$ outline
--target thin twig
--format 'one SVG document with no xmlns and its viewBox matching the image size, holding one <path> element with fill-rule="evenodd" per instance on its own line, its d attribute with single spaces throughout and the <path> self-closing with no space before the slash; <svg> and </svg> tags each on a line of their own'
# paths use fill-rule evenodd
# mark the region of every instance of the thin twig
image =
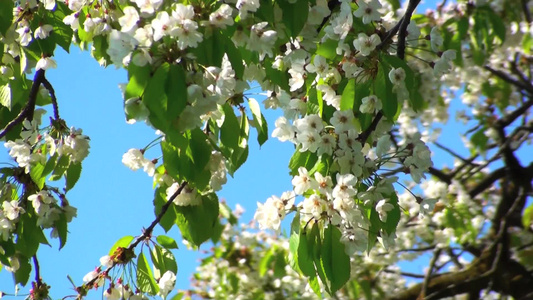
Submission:
<svg viewBox="0 0 533 300">
<path fill-rule="evenodd" d="M 499 70 L 496 70 L 489 66 L 484 66 L 484 69 L 488 70 L 490 73 L 496 76 L 509 83 L 514 85 L 518 88 L 526 91 L 531 94 L 533 94 L 533 85 L 524 83 L 513 78 L 506 73 L 503 72 Z"/>
<path fill-rule="evenodd" d="M 421 291 L 421 296 L 423 300 L 427 293 L 427 289 L 431 278 L 431 274 L 433 273 L 433 270 L 442 250 L 443 249 L 439 248 L 434 250 L 434 255 L 431 260 L 430 263 L 428 270 L 424 279 Z"/>
<path fill-rule="evenodd" d="M 59 115 L 59 111 L 58 107 L 57 100 L 53 86 L 50 83 L 46 78 L 44 78 L 42 83 L 43 85 L 48 91 L 50 95 L 53 107 L 54 115 L 55 120 L 57 121 L 60 119 Z"/>
<path fill-rule="evenodd" d="M 393 274 L 397 274 L 408 277 L 422 279 L 426 276 L 422 274 L 418 274 L 406 272 L 397 272 L 393 270 L 385 269 L 383 269 L 383 272 Z"/>
<path fill-rule="evenodd" d="M 160 212 L 157 216 L 155 220 L 144 230 L 143 234 L 136 239 L 128 248 L 130 250 L 134 248 L 142 241 L 151 236 L 153 230 L 167 211 L 172 204 L 173 204 L 173 200 L 179 195 L 186 186 L 188 184 L 185 180 L 178 188 L 176 192 L 172 195 L 162 207 Z"/>
<path fill-rule="evenodd" d="M 155 227 L 168 210 L 173 203 L 173 201 L 177 196 L 181 194 L 182 190 L 185 188 L 188 183 L 185 180 L 178 188 L 176 192 L 172 195 L 162 207 L 161 210 L 154 221 L 147 227 L 139 237 L 137 237 L 133 243 L 129 245 L 128 250 L 132 250 L 141 242 L 147 238 L 150 237 Z M 88 282 L 83 285 L 85 287 L 92 288 L 97 280 L 101 277 L 97 276 Z M 114 263 L 104 271 L 108 272 L 112 270 L 118 263 Z"/>
<path fill-rule="evenodd" d="M 41 276 L 40 275 L 40 271 L 39 262 L 38 262 L 36 254 L 35 253 L 32 258 L 34 266 L 35 272 L 35 280 L 37 284 L 37 286 L 41 286 L 42 284 Z"/>
</svg>

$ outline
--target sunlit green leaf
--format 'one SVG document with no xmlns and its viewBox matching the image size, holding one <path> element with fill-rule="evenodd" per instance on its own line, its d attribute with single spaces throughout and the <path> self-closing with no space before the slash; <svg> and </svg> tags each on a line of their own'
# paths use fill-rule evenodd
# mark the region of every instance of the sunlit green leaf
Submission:
<svg viewBox="0 0 533 300">
<path fill-rule="evenodd" d="M 68 191 L 73 188 L 76 183 L 79 179 L 81 174 L 82 168 L 82 166 L 80 162 L 74 162 L 69 165 L 69 166 L 66 172 L 66 191 Z"/>
<path fill-rule="evenodd" d="M 324 235 L 321 250 L 321 262 L 329 282 L 331 293 L 334 293 L 342 287 L 347 282 L 350 277 L 350 259 L 344 250 L 344 244 L 340 241 L 341 233 L 337 227 L 330 225 L 324 231 Z"/>
<path fill-rule="evenodd" d="M 137 285 L 140 290 L 151 295 L 155 295 L 160 290 L 155 280 L 151 270 L 145 257 L 143 253 L 141 252 L 138 257 L 137 264 Z"/>
<path fill-rule="evenodd" d="M 124 236 L 115 242 L 115 243 L 111 248 L 108 254 L 110 255 L 110 256 L 114 254 L 116 250 L 120 247 L 123 248 L 127 248 L 134 239 L 134 237 L 132 236 Z"/>
</svg>

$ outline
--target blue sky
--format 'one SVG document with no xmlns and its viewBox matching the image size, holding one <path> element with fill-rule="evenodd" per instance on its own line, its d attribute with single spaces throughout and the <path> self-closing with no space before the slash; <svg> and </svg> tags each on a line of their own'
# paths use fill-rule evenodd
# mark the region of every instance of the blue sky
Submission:
<svg viewBox="0 0 533 300">
<path fill-rule="evenodd" d="M 60 49 L 56 50 L 57 69 L 48 71 L 46 76 L 55 89 L 59 104 L 60 114 L 66 121 L 68 125 L 83 129 L 85 134 L 91 138 L 91 153 L 84 162 L 82 176 L 76 187 L 67 196 L 72 206 L 78 207 L 78 217 L 69 225 L 68 243 L 59 253 L 57 240 L 51 240 L 52 247 L 41 246 L 38 256 L 43 280 L 52 286 L 51 294 L 54 299 L 75 294 L 66 276 L 70 275 L 79 286 L 84 275 L 99 265 L 99 258 L 107 253 L 116 240 L 126 235 L 139 235 L 143 227 L 148 226 L 154 218 L 152 202 L 153 197 L 152 180 L 142 171 L 132 172 L 121 163 L 122 156 L 129 148 L 142 148 L 156 137 L 153 130 L 143 123 L 131 125 L 125 123 L 122 96 L 117 85 L 126 81 L 127 77 L 125 70 L 116 70 L 112 67 L 105 69 L 101 67 L 86 53 L 73 46 L 69 55 Z M 233 209 L 238 202 L 247 210 L 240 221 L 247 222 L 252 219 L 257 202 L 263 202 L 273 194 L 278 195 L 292 188 L 287 166 L 294 149 L 292 144 L 280 142 L 271 138 L 259 149 L 253 134 L 250 140 L 250 154 L 248 160 L 227 183 L 219 194 L 220 198 L 226 200 Z M 178 261 L 177 288 L 186 288 L 189 284 L 189 279 L 200 257 L 199 252 L 189 251 L 179 242 L 180 248 L 175 254 Z M 12 293 L 14 288 L 10 273 L 2 269 L 0 273 L 0 291 Z M 447 127 L 444 143 L 448 145 L 462 145 L 455 126 Z M 274 122 L 280 112 L 266 111 L 266 116 L 272 132 Z M 167 234 L 180 241 L 178 229 L 174 228 Z M 0 162 L 8 161 L 7 151 L 0 149 Z M 159 156 L 158 150 L 147 151 L 147 157 L 155 158 Z M 424 262 L 413 266 L 414 271 L 421 272 Z M 164 233 L 158 227 L 154 235 Z M 90 298 L 100 297 L 94 291 Z"/>
</svg>

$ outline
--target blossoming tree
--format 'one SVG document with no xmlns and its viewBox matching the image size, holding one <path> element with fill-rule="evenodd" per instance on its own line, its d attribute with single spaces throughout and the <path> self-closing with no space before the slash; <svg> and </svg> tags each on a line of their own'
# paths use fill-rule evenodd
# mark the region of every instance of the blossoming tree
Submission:
<svg viewBox="0 0 533 300">
<path fill-rule="evenodd" d="M 177 299 L 192 297 L 231 299 L 346 298 L 434 299 L 465 294 L 471 299 L 499 294 L 525 300 L 533 297 L 533 282 L 531 254 L 533 209 L 530 203 L 533 174 L 530 145 L 533 124 L 529 118 L 533 92 L 531 61 L 533 1 L 513 0 L 443 1 L 424 14 L 415 13 L 420 0 L 410 0 L 402 4 L 397 0 L 247 0 L 229 1 L 195 0 L 180 1 L 0 0 L 0 137 L 17 165 L 0 169 L 0 260 L 18 284 L 31 285 L 30 299 L 48 299 L 50 287 L 40 275 L 37 255 L 40 244 L 48 244 L 47 233 L 63 247 L 76 211 L 66 197 L 81 176 L 82 162 L 89 153 L 89 139 L 81 130 L 66 124 L 76 122 L 60 115 L 52 82 L 47 81 L 46 70 L 55 67 L 54 52 L 57 46 L 68 51 L 72 44 L 88 50 L 101 65 L 127 69 L 129 81 L 122 86 L 127 122 L 146 122 L 160 137 L 142 149 L 132 149 L 123 155 L 123 163 L 133 170 L 142 169 L 154 179 L 154 220 L 138 236 L 121 237 L 100 262 L 101 266 L 84 277 L 73 279 L 79 299 L 98 289 L 108 299 L 139 299 L 159 295 L 164 298 L 173 290 L 178 263 L 175 240 L 167 235 L 152 236 L 156 225 L 167 231 L 176 225 L 191 248 L 210 241 L 216 245 L 200 267 L 190 290 L 173 295 Z M 294 189 L 259 203 L 255 215 L 260 231 L 237 225 L 239 212 L 232 212 L 215 194 L 247 159 L 250 127 L 257 131 L 257 143 L 263 144 L 270 134 L 259 103 L 247 94 L 251 82 L 257 82 L 268 95 L 262 106 L 283 111 L 271 135 L 281 141 L 294 144 L 295 152 L 288 164 Z M 435 122 L 447 123 L 452 103 L 463 101 L 454 116 L 469 127 L 463 136 L 471 155 L 465 158 L 449 147 L 439 143 Z M 425 274 L 414 274 L 401 269 L 398 264 L 421 256 L 430 257 Z M 433 166 L 429 144 L 442 149 L 454 160 L 452 167 Z M 287 215 L 291 227 L 287 236 L 278 234 Z M 46 109 L 51 110 L 49 123 L 42 120 Z"/>
</svg>

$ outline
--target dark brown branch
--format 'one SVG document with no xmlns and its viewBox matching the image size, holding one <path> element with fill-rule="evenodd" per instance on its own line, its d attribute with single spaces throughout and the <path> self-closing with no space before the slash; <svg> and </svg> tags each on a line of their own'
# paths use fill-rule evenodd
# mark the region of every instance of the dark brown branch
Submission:
<svg viewBox="0 0 533 300">
<path fill-rule="evenodd" d="M 361 134 L 358 138 L 358 139 L 361 143 L 364 147 L 364 145 L 366 142 L 371 133 L 376 129 L 379 122 L 383 116 L 383 112 L 379 111 L 374 118 L 372 122 L 368 128 L 363 132 Z"/>
<path fill-rule="evenodd" d="M 505 127 L 512 123 L 513 122 L 519 117 L 524 114 L 527 110 L 533 106 L 533 98 L 530 99 L 530 100 L 526 102 L 511 113 L 507 115 L 503 118 L 498 121 L 500 126 Z"/>
<path fill-rule="evenodd" d="M 434 254 L 430 262 L 430 264 L 426 274 L 423 281 L 421 291 L 420 297 L 423 299 L 427 294 L 427 291 L 430 280 L 431 280 L 433 271 L 435 267 L 435 265 L 437 261 L 440 256 L 442 249 L 438 248 L 440 249 L 435 249 Z"/>
<path fill-rule="evenodd" d="M 400 59 L 404 59 L 405 55 L 406 38 L 407 34 L 407 28 L 410 22 L 413 13 L 417 6 L 420 2 L 422 0 L 409 0 L 409 2 L 407 6 L 405 14 L 402 19 L 400 25 L 398 38 L 397 55 Z"/>
<path fill-rule="evenodd" d="M 134 248 L 142 241 L 150 237 L 155 227 L 160 221 L 169 208 L 173 203 L 173 201 L 182 191 L 186 186 L 188 182 L 183 182 L 179 187 L 176 192 L 172 195 L 162 207 L 160 212 L 157 216 L 155 220 L 146 228 L 141 236 L 137 237 L 137 239 L 127 248 L 131 250 Z"/>
<path fill-rule="evenodd" d="M 40 268 L 38 260 L 36 255 L 35 254 L 32 258 L 33 264 L 34 264 L 35 276 L 35 281 L 39 287 L 40 286 L 42 285 L 42 282 L 40 274 Z"/>
<path fill-rule="evenodd" d="M 406 272 L 397 272 L 393 270 L 385 269 L 383 269 L 383 272 L 393 274 L 398 274 L 407 277 L 422 279 L 426 276 L 422 274 L 418 274 Z"/>
<path fill-rule="evenodd" d="M 469 191 L 468 192 L 470 198 L 474 198 L 475 197 L 491 186 L 498 180 L 502 178 L 505 174 L 506 173 L 505 168 L 500 168 L 498 169 L 493 171 Z"/>
<path fill-rule="evenodd" d="M 133 243 L 131 243 L 127 249 L 128 251 L 132 251 L 137 245 L 148 238 L 150 238 L 154 228 L 157 225 L 173 203 L 173 201 L 177 196 L 181 194 L 182 190 L 185 188 L 188 183 L 185 180 L 178 188 L 176 192 L 172 195 L 162 207 L 161 210 L 154 221 L 147 227 L 139 237 L 137 237 Z M 96 277 L 79 288 L 80 290 L 85 291 L 92 288 L 97 281 L 101 278 L 97 275 Z M 104 271 L 108 272 L 114 268 L 118 263 L 114 263 Z"/>
<path fill-rule="evenodd" d="M 506 73 L 499 70 L 494 69 L 489 66 L 484 66 L 484 68 L 494 75 L 509 83 L 514 85 L 518 88 L 526 91 L 530 94 L 533 94 L 533 85 L 529 84 L 526 84 L 513 78 Z"/>
<path fill-rule="evenodd" d="M 45 80 L 44 74 L 45 76 L 45 70 L 41 69 L 36 71 L 26 106 L 22 109 L 18 116 L 6 125 L 4 129 L 0 133 L 0 140 L 4 137 L 17 125 L 22 123 L 24 119 L 33 120 L 33 116 L 35 108 L 36 100 L 40 84 Z"/>
<path fill-rule="evenodd" d="M 449 185 L 450 184 L 452 183 L 452 177 L 444 172 L 433 167 L 430 167 L 428 171 L 430 174 L 436 177 L 440 180 L 444 182 Z"/>
<path fill-rule="evenodd" d="M 46 78 L 44 78 L 42 83 L 43 85 L 48 91 L 50 95 L 53 107 L 54 117 L 56 121 L 60 119 L 59 115 L 59 111 L 56 97 L 54 88 Z"/>
</svg>

